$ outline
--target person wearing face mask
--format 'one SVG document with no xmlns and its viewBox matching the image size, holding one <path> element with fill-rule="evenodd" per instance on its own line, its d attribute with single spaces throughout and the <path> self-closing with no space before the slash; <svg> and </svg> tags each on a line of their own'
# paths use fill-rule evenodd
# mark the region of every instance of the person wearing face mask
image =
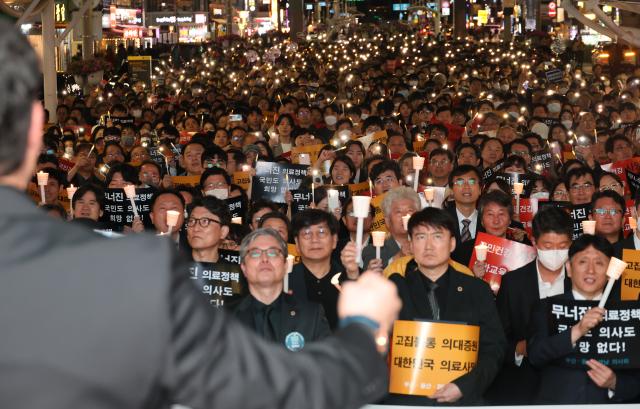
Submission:
<svg viewBox="0 0 640 409">
<path fill-rule="evenodd" d="M 565 293 L 565 264 L 568 258 L 568 250 L 572 241 L 573 227 L 571 218 L 562 210 L 554 208 L 547 208 L 538 212 L 533 219 L 533 243 L 537 253 L 536 259 L 522 267 L 504 275 L 496 301 L 499 315 L 507 337 L 508 345 L 505 361 L 502 369 L 488 393 L 487 398 L 491 404 L 530 404 L 536 391 L 539 380 L 537 373 L 531 366 L 527 357 L 527 340 L 532 312 L 541 299 Z"/>
<path fill-rule="evenodd" d="M 548 116 L 552 118 L 559 118 L 560 113 L 562 108 L 562 104 L 560 99 L 556 97 L 550 97 L 547 103 Z"/>
<path fill-rule="evenodd" d="M 221 200 L 226 200 L 229 196 L 229 187 L 231 183 L 230 177 L 224 169 L 216 167 L 206 169 L 201 176 L 200 181 L 200 188 L 204 196 L 210 196 L 215 197 Z"/>
<path fill-rule="evenodd" d="M 568 251 L 567 273 L 571 280 L 567 282 L 563 293 L 541 302 L 532 314 L 530 335 L 527 339 L 530 365 L 540 370 L 540 381 L 535 398 L 537 404 L 603 404 L 617 402 L 635 402 L 640 392 L 640 377 L 637 370 L 613 369 L 594 359 L 588 359 L 582 367 L 569 367 L 563 364 L 566 358 L 573 354 L 580 340 L 589 335 L 589 331 L 597 331 L 596 327 L 604 320 L 607 314 L 605 309 L 594 305 L 585 312 L 578 322 L 565 331 L 556 334 L 551 333 L 548 316 L 551 302 L 572 300 L 600 301 L 608 279 L 606 272 L 614 252 L 612 245 L 605 239 L 599 236 L 583 235 L 573 242 Z M 615 286 L 607 302 L 619 299 L 620 295 L 619 287 Z M 624 354 L 617 353 L 613 355 L 621 358 Z"/>
</svg>

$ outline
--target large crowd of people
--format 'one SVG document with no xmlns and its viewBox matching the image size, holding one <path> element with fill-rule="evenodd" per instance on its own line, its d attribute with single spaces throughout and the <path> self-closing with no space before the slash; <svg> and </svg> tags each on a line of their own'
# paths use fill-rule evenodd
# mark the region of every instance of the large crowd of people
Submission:
<svg viewBox="0 0 640 409">
<path fill-rule="evenodd" d="M 184 260 L 229 273 L 237 283 L 221 307 L 228 310 L 256 335 L 294 352 L 328 336 L 344 325 L 339 306 L 340 289 L 370 270 L 392 281 L 403 304 L 399 319 L 462 322 L 480 327 L 478 360 L 473 370 L 440 387 L 432 397 L 388 394 L 381 401 L 392 404 L 429 405 L 434 403 L 481 404 L 638 402 L 640 394 L 639 369 L 616 369 L 590 358 L 582 368 L 563 366 L 563 359 L 606 318 L 606 309 L 594 306 L 570 329 L 557 335 L 549 331 L 544 310 L 548 300 L 599 300 L 604 291 L 610 258 L 623 258 L 623 249 L 640 249 L 636 218 L 640 195 L 640 68 L 588 64 L 553 46 L 559 40 L 544 36 L 521 36 L 508 43 L 482 33 L 465 38 L 431 37 L 402 25 L 368 25 L 363 23 L 296 43 L 278 35 L 228 39 L 200 46 L 189 59 L 177 53 L 154 60 L 150 83 L 132 80 L 127 74 L 108 77 L 86 95 L 61 94 L 54 118 L 42 132 L 43 144 L 29 192 L 49 215 L 118 237 L 153 233 L 178 248 Z M 504 275 L 497 287 L 487 278 L 489 262 L 474 256 L 480 233 L 531 247 L 534 258 Z M 257 180 L 263 161 L 303 170 L 303 176 L 278 199 L 265 195 Z M 147 210 L 114 219 L 114 195 L 129 186 L 148 194 Z M 359 225 L 351 195 L 372 196 L 361 249 L 355 244 Z M 372 231 L 386 231 L 383 247 L 374 245 Z M 313 193 L 301 208 L 295 196 L 301 192 Z M 348 187 L 335 203 L 329 191 Z M 619 280 L 609 300 L 621 300 Z M 594 230 L 582 231 L 582 220 L 595 222 Z M 210 299 L 214 287 L 197 286 Z M 39 184 L 36 172 L 48 174 L 48 181 Z M 127 259 L 110 268 L 126 270 Z M 294 266 L 288 266 L 288 253 L 296 255 Z"/>
</svg>

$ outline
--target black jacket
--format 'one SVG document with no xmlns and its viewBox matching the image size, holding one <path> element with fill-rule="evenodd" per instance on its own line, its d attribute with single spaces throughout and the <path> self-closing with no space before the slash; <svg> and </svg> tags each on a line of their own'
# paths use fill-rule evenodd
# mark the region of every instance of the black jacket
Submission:
<svg viewBox="0 0 640 409">
<path fill-rule="evenodd" d="M 440 320 L 445 321 L 452 321 L 480 326 L 480 336 L 478 361 L 476 367 L 470 372 L 453 381 L 460 389 L 464 395 L 457 405 L 474 404 L 482 402 L 482 396 L 495 377 L 502 363 L 506 343 L 491 291 L 487 283 L 479 279 L 465 275 L 449 267 L 449 278 L 446 308 L 440 311 Z M 414 260 L 407 265 L 406 273 L 404 277 L 399 274 L 394 274 L 389 277 L 396 285 L 403 304 L 400 316 L 400 320 L 432 320 L 432 314 L 427 301 L 427 293 Z M 432 405 L 433 401 L 425 397 L 412 397 L 404 395 L 394 395 L 389 399 L 389 403 L 407 403 Z"/>
</svg>

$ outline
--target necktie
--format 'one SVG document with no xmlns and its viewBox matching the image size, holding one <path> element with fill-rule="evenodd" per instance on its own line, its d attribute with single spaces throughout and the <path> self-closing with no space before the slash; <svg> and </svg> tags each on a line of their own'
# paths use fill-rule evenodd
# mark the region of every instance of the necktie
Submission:
<svg viewBox="0 0 640 409">
<path fill-rule="evenodd" d="M 471 235 L 469 227 L 471 220 L 467 219 L 463 219 L 465 220 L 462 220 L 463 227 L 461 233 L 461 242 L 465 242 L 471 239 Z"/>
<path fill-rule="evenodd" d="M 269 305 L 264 308 L 263 312 L 262 331 L 264 338 L 271 341 L 275 341 L 276 339 L 275 331 L 271 322 L 270 317 L 273 310 L 274 309 L 272 305 Z"/>
<path fill-rule="evenodd" d="M 429 289 L 427 297 L 428 302 L 432 312 L 432 317 L 435 321 L 440 319 L 440 312 L 438 302 L 436 296 L 435 291 L 438 286 L 439 285 L 434 282 L 429 281 L 428 284 Z"/>
</svg>

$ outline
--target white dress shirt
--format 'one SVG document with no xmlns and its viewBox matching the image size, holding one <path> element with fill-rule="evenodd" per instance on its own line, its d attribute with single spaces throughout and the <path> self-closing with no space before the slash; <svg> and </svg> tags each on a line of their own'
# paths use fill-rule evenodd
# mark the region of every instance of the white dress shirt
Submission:
<svg viewBox="0 0 640 409">
<path fill-rule="evenodd" d="M 477 232 L 478 212 L 476 209 L 469 217 L 464 216 L 456 206 L 456 212 L 458 220 L 459 226 L 459 230 L 461 234 L 464 227 L 463 220 L 467 219 L 471 221 L 469 225 L 469 229 L 472 239 L 476 239 L 475 238 Z"/>
</svg>

